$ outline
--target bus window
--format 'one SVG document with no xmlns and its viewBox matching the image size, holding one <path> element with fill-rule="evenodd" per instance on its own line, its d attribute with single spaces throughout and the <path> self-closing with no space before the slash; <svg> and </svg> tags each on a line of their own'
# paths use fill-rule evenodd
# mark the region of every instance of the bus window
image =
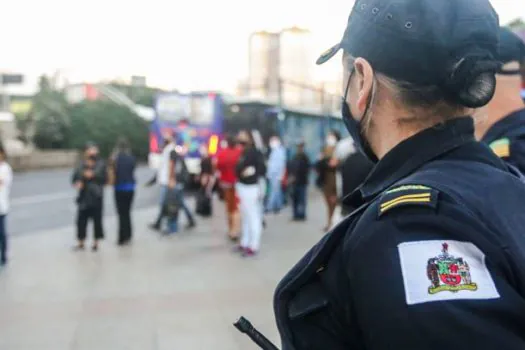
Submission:
<svg viewBox="0 0 525 350">
<path fill-rule="evenodd" d="M 190 97 L 186 95 L 174 94 L 166 94 L 158 97 L 156 104 L 156 112 L 158 117 L 161 122 L 174 123 L 178 122 L 185 119 L 189 118 L 191 112 L 191 108 Z"/>
<path fill-rule="evenodd" d="M 156 109 L 160 121 L 166 123 L 176 123 L 184 120 L 193 125 L 204 126 L 210 126 L 214 120 L 214 104 L 215 100 L 214 96 L 204 95 L 192 95 L 170 94 L 160 95 L 157 100 Z"/>
<path fill-rule="evenodd" d="M 190 123 L 198 125 L 211 125 L 214 120 L 214 103 L 215 99 L 206 95 L 204 96 L 193 96 L 191 100 L 191 110 Z"/>
</svg>

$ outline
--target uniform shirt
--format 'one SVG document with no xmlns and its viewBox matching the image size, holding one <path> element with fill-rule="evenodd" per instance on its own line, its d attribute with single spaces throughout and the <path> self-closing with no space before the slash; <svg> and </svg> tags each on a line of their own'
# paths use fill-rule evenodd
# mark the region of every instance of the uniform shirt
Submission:
<svg viewBox="0 0 525 350">
<path fill-rule="evenodd" d="M 358 208 L 331 231 L 298 262 L 279 284 L 274 296 L 274 308 L 284 350 L 325 349 L 379 350 L 396 349 L 495 349 L 516 350 L 525 348 L 525 188 L 523 177 L 514 168 L 507 165 L 485 146 L 475 141 L 473 120 L 469 117 L 456 119 L 423 131 L 400 143 L 378 162 L 362 186 L 345 201 Z"/>
<path fill-rule="evenodd" d="M 505 117 L 494 124 L 487 132 L 481 141 L 488 145 L 497 155 L 519 169 L 525 175 L 525 108 Z"/>
</svg>

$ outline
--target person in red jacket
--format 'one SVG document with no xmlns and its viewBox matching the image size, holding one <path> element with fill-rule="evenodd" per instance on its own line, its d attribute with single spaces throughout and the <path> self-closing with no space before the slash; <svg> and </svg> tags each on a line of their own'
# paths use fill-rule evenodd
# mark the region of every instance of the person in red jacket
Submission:
<svg viewBox="0 0 525 350">
<path fill-rule="evenodd" d="M 235 184 L 237 180 L 236 173 L 236 166 L 242 153 L 242 149 L 236 145 L 235 139 L 230 134 L 226 139 L 227 146 L 219 151 L 216 157 L 216 168 L 220 174 L 219 180 L 219 184 L 223 193 L 226 206 L 228 225 L 228 236 L 233 241 L 237 241 L 240 234 L 240 218 L 238 206 L 238 200 L 235 189 Z"/>
</svg>

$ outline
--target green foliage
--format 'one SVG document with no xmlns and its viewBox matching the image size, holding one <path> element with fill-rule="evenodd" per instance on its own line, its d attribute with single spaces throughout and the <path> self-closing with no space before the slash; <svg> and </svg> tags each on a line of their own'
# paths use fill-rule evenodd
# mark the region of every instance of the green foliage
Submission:
<svg viewBox="0 0 525 350">
<path fill-rule="evenodd" d="M 110 84 L 114 88 L 119 90 L 131 99 L 134 103 L 145 106 L 149 107 L 153 107 L 156 95 L 163 91 L 155 88 L 127 85 L 115 82 Z"/>
<path fill-rule="evenodd" d="M 515 30 L 521 29 L 525 29 L 525 21 L 521 18 L 517 18 L 509 23 L 508 26 L 510 29 Z"/>
<path fill-rule="evenodd" d="M 107 156 L 112 152 L 119 137 L 126 137 L 130 144 L 135 155 L 141 159 L 146 159 L 149 151 L 148 146 L 148 122 L 143 120 L 125 107 L 119 106 L 109 101 L 86 101 L 71 107 L 71 127 L 69 148 L 82 148 L 87 141 L 93 141 L 97 143 L 103 156 Z"/>
<path fill-rule="evenodd" d="M 63 149 L 69 142 L 69 116 L 62 116 L 55 114 L 49 114 L 37 119 L 35 123 L 35 134 L 33 138 L 33 141 L 38 148 L 45 149 Z"/>
<path fill-rule="evenodd" d="M 15 113 L 15 120 L 17 128 L 19 132 L 19 134 L 18 139 L 24 143 L 24 144 L 28 144 L 31 140 L 32 138 L 30 135 L 32 123 L 32 121 L 30 118 L 30 114 L 28 113 Z"/>
<path fill-rule="evenodd" d="M 40 90 L 33 98 L 31 110 L 25 115 L 17 115 L 17 124 L 24 138 L 28 138 L 32 127 L 34 127 L 33 141 L 38 148 L 45 149 L 81 149 L 88 140 L 98 143 L 102 155 L 107 157 L 112 152 L 119 137 L 126 137 L 131 145 L 135 155 L 141 159 L 147 159 L 148 150 L 148 122 L 143 120 L 126 107 L 117 105 L 110 101 L 101 100 L 93 101 L 87 101 L 74 105 L 69 105 L 62 91 L 56 89 L 53 80 L 43 75 L 40 80 Z M 153 89 L 144 89 L 151 94 L 145 93 L 139 96 L 146 101 L 154 95 Z"/>
<path fill-rule="evenodd" d="M 53 82 L 47 76 L 41 76 L 39 84 L 40 90 L 33 98 L 31 110 L 20 125 L 25 127 L 27 132 L 28 124 L 34 122 L 35 132 L 33 139 L 36 146 L 43 149 L 52 149 L 63 148 L 68 142 L 70 124 L 69 111 L 69 105 L 62 92 L 56 89 Z M 26 125 L 23 125 L 25 121 Z"/>
</svg>

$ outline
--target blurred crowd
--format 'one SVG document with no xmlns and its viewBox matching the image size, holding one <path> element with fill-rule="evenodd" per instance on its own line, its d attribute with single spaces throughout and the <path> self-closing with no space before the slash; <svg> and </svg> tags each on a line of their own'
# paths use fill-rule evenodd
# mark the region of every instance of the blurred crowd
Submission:
<svg viewBox="0 0 525 350">
<path fill-rule="evenodd" d="M 146 185 L 159 187 L 159 212 L 149 228 L 166 235 L 175 234 L 181 230 L 179 214 L 182 210 L 186 219 L 186 231 L 194 228 L 197 223 L 196 216 L 209 217 L 213 215 L 213 197 L 215 193 L 223 204 L 226 215 L 225 232 L 229 240 L 236 244 L 235 250 L 245 257 L 255 256 L 261 248 L 261 238 L 267 222 L 282 212 L 285 207 L 290 207 L 291 221 L 304 222 L 308 217 L 308 196 L 312 191 L 309 185 L 315 185 L 324 198 L 326 205 L 326 224 L 322 231 L 328 231 L 347 211 L 343 200 L 343 193 L 349 193 L 361 183 L 373 166 L 355 149 L 351 138 L 342 139 L 336 131 L 330 131 L 326 136 L 325 143 L 317 159 L 310 159 L 305 150 L 307 140 L 298 140 L 292 145 L 284 145 L 279 135 L 272 135 L 265 144 L 258 130 L 243 130 L 235 135 L 227 135 L 221 143 L 218 151 L 213 156 L 209 154 L 207 144 L 201 147 L 200 173 L 197 179 L 197 192 L 186 191 L 191 183 L 191 176 L 186 168 L 185 151 L 177 145 L 174 131 L 166 131 L 162 134 L 164 141 L 158 168 L 154 176 Z M 104 238 L 103 217 L 103 198 L 104 186 L 110 183 L 114 188 L 114 199 L 119 221 L 117 245 L 128 245 L 132 240 L 132 205 L 136 187 L 135 174 L 136 161 L 126 140 L 120 139 L 108 162 L 99 157 L 97 144 L 86 143 L 82 160 L 73 173 L 72 183 L 78 191 L 77 201 L 77 241 L 76 250 L 84 250 L 88 222 L 93 221 L 93 252 L 98 249 L 99 241 Z M 187 200 L 189 195 L 194 195 L 196 204 L 193 211 L 188 205 Z"/>
</svg>

